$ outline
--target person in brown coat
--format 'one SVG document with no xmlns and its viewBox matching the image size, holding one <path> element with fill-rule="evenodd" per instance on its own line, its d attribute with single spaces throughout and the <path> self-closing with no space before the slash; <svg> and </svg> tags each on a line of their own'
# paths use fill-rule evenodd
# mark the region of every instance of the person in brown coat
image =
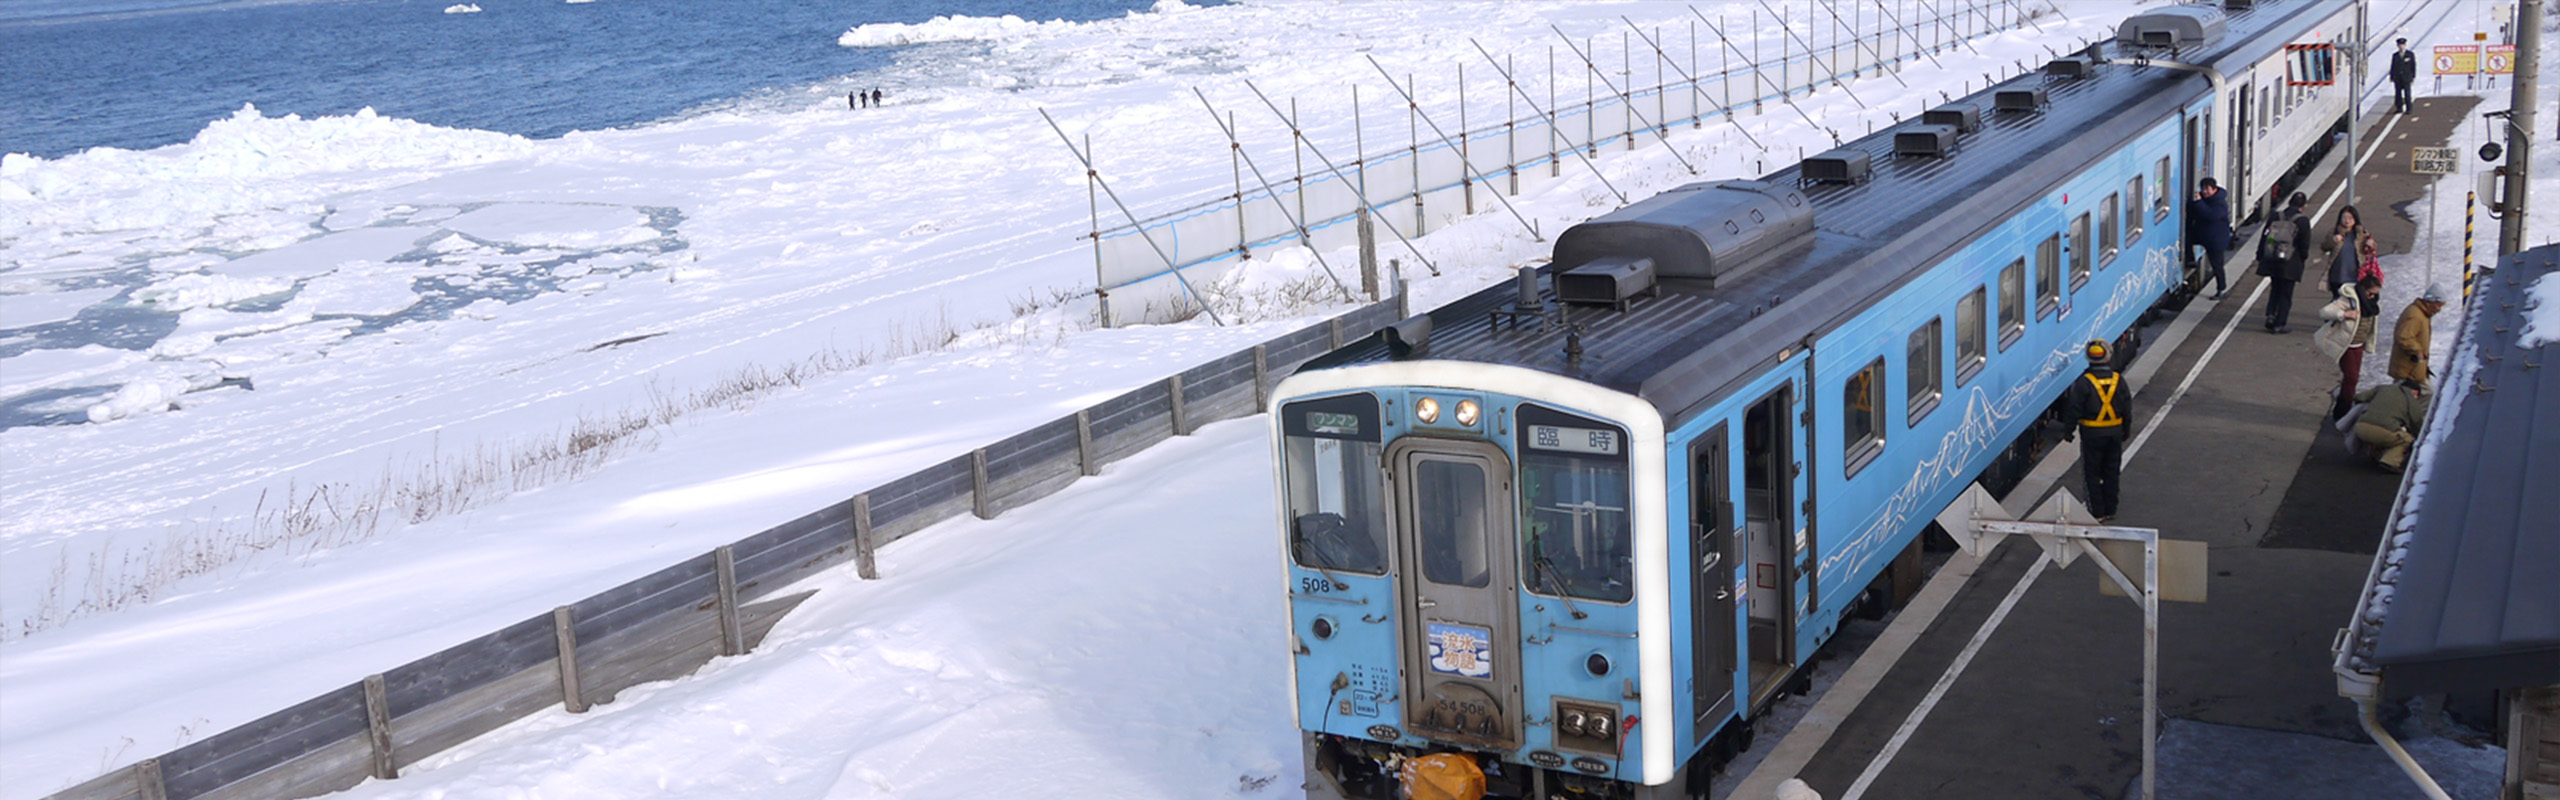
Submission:
<svg viewBox="0 0 2560 800">
<path fill-rule="evenodd" d="M 2355 401 L 2366 404 L 2366 410 L 2358 418 L 2353 430 L 2355 438 L 2375 452 L 2378 465 L 2389 472 L 2403 472 L 2409 450 L 2421 433 L 2428 410 L 2428 400 L 2425 384 L 2404 380 L 2368 389 L 2356 396 Z"/>
<path fill-rule="evenodd" d="M 2441 285 L 2431 283 L 2420 298 L 2405 308 L 2395 327 L 2394 347 L 2387 373 L 2393 378 L 2425 384 L 2432 378 L 2428 362 L 2431 343 L 2431 318 L 2442 309 L 2445 293 Z"/>
</svg>

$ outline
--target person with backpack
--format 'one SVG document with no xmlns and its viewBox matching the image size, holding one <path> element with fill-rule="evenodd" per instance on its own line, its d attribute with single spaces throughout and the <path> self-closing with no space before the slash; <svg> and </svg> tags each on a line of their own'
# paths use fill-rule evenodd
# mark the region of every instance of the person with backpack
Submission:
<svg viewBox="0 0 2560 800">
<path fill-rule="evenodd" d="M 2303 272 L 2310 241 L 2310 223 L 2304 211 L 2308 199 L 2304 193 L 2294 192 L 2287 202 L 2285 209 L 2263 227 L 2254 270 L 2271 282 L 2264 327 L 2272 333 L 2290 333 L 2289 322 L 2294 290 Z"/>
</svg>

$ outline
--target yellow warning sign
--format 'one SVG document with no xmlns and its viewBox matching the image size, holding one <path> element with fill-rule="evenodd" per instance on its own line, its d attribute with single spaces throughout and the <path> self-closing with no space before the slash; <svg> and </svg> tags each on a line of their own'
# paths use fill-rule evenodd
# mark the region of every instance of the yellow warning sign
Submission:
<svg viewBox="0 0 2560 800">
<path fill-rule="evenodd" d="M 2484 57 L 2485 72 L 2492 74 L 2513 74 L 2514 70 L 2516 45 L 2511 44 L 2504 45 L 2487 45 Z"/>
<path fill-rule="evenodd" d="M 2481 48 L 2477 45 L 2438 45 L 2433 48 L 2433 73 L 2437 75 L 2467 75 L 2477 73 Z"/>
</svg>

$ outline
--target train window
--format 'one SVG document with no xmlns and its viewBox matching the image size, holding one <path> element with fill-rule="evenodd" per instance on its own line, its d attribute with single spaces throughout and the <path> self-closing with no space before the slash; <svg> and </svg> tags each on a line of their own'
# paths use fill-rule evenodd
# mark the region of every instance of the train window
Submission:
<svg viewBox="0 0 2560 800">
<path fill-rule="evenodd" d="M 1906 390 L 1907 424 L 1914 425 L 1937 408 L 1943 393 L 1943 371 L 1941 365 L 1942 341 L 1942 319 L 1934 318 L 1910 334 L 1907 341 L 1906 360 Z"/>
<path fill-rule="evenodd" d="M 1986 290 L 1978 287 L 1959 302 L 1957 313 L 1957 328 L 1956 339 L 1957 355 L 1956 374 L 1958 386 L 1963 386 L 1983 367 L 1987 356 L 1985 337 L 1985 320 Z"/>
<path fill-rule="evenodd" d="M 2099 257 L 2101 265 L 2111 262 L 2119 252 L 2121 243 L 2119 237 L 2118 214 L 2119 196 L 2111 194 L 2102 199 L 2098 213 L 2099 239 Z"/>
<path fill-rule="evenodd" d="M 2025 329 L 2025 259 L 2016 260 L 2000 273 L 2000 347 L 2004 351 L 2022 337 Z"/>
<path fill-rule="evenodd" d="M 1290 403 L 1282 411 L 1285 436 L 1284 462 L 1290 523 L 1289 548 L 1297 563 L 1311 568 L 1373 574 L 1385 573 L 1388 531 L 1381 465 L 1380 407 L 1372 395 L 1354 394 Z"/>
<path fill-rule="evenodd" d="M 2070 227 L 2069 256 L 2071 268 L 2071 288 L 2075 291 L 2085 285 L 2090 278 L 2091 262 L 2090 215 L 2084 212 L 2073 219 Z"/>
<path fill-rule="evenodd" d="M 1845 446 L 1844 473 L 1852 477 L 1881 451 L 1884 441 L 1884 359 L 1878 358 L 1845 382 L 1843 397 L 1843 439 Z"/>
<path fill-rule="evenodd" d="M 2171 171 L 2171 158 L 2163 155 L 2156 163 L 2154 184 L 2160 189 L 2154 201 L 2154 220 L 2165 220 L 2171 210 L 2171 205 L 2174 201 L 2172 187 L 2176 185 L 2172 180 Z"/>
<path fill-rule="evenodd" d="M 1633 569 L 1628 448 L 1622 427 L 1537 406 L 1523 406 L 1520 412 L 1521 487 L 1523 567 L 1530 592 L 1615 603 L 1631 602 Z"/>
<path fill-rule="evenodd" d="M 2058 234 L 2048 236 L 2039 246 L 2036 253 L 2036 276 L 2038 300 L 2037 315 L 2039 319 L 2059 308 L 2060 286 L 2060 238 Z"/>
<path fill-rule="evenodd" d="M 2125 246 L 2131 247 L 2134 241 L 2141 238 L 2143 231 L 2144 187 L 2144 177 L 2137 175 L 2128 180 L 2123 218 Z"/>
<path fill-rule="evenodd" d="M 1413 468 L 1413 525 L 1424 579 L 1435 583 L 1479 588 L 1489 585 L 1490 572 L 1486 549 L 1488 513 L 1487 478 L 1482 464 L 1470 461 L 1416 459 Z"/>
</svg>

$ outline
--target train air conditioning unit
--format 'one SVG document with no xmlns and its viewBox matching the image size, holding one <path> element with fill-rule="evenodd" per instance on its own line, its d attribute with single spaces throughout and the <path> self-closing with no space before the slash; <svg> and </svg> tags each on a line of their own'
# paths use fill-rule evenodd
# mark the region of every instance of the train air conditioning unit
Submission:
<svg viewBox="0 0 2560 800">
<path fill-rule="evenodd" d="M 1896 156 L 1922 156 L 1942 158 L 1952 154 L 1958 135 L 1958 130 L 1955 126 L 1922 124 L 1895 134 L 1894 145 Z"/>
<path fill-rule="evenodd" d="M 2183 48 L 2207 45 L 2221 38 L 2227 30 L 2227 17 L 2221 9 L 2208 5 L 2179 5 L 2128 17 L 2120 26 L 2116 40 L 2121 43 L 2149 48 Z"/>
<path fill-rule="evenodd" d="M 2048 78 L 2080 79 L 2090 75 L 2091 66 L 2090 58 L 2074 56 L 2055 59 L 2045 64 L 2044 73 Z"/>
<path fill-rule="evenodd" d="M 1638 296 L 1658 294 L 1654 260 L 1642 257 L 1612 257 L 1594 260 L 1557 274 L 1556 291 L 1559 302 L 1574 304 L 1607 305 L 1622 311 Z"/>
<path fill-rule="evenodd" d="M 1649 262 L 1651 278 L 1699 282 L 1707 290 L 1811 245 L 1814 238 L 1814 207 L 1797 187 L 1753 180 L 1728 180 L 1685 184 L 1568 229 L 1557 237 L 1550 268 L 1557 277 L 1557 296 L 1564 301 L 1617 304 L 1640 291 L 1626 289 L 1642 278 L 1629 262 L 1638 258 Z M 1598 265 L 1592 272 L 1581 271 L 1585 265 Z"/>
<path fill-rule="evenodd" d="M 2039 112 L 2050 103 L 2049 93 L 2043 86 L 2029 88 L 2000 90 L 1995 95 L 1995 109 L 2004 112 Z"/>
<path fill-rule="evenodd" d="M 1871 156 L 1865 151 L 1852 148 L 1841 148 L 1824 152 L 1805 159 L 1800 168 L 1800 184 L 1815 183 L 1863 183 L 1871 178 Z"/>
<path fill-rule="evenodd" d="M 1977 131 L 1981 124 L 1981 107 L 1973 103 L 1951 103 L 1926 110 L 1923 114 L 1921 120 L 1924 124 L 1954 126 L 1960 134 L 1969 134 Z"/>
</svg>

